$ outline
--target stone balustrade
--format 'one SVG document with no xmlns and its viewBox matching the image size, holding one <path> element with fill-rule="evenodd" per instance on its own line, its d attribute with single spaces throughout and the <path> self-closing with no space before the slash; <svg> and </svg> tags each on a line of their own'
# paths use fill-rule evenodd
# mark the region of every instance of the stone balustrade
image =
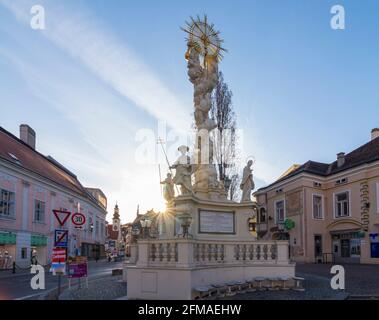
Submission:
<svg viewBox="0 0 379 320">
<path fill-rule="evenodd" d="M 185 267 L 190 268 L 195 267 L 221 265 L 239 265 L 262 264 L 268 264 L 272 265 L 289 263 L 288 246 L 288 241 L 212 241 L 185 239 L 159 240 L 156 239 L 152 240 L 139 240 L 135 254 L 138 254 L 138 259 L 135 259 L 137 266 L 144 267 Z"/>
</svg>

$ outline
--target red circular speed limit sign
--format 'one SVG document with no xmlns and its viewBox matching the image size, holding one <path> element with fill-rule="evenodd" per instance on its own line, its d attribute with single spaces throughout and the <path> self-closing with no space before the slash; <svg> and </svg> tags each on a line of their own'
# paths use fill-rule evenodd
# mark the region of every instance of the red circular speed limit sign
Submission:
<svg viewBox="0 0 379 320">
<path fill-rule="evenodd" d="M 79 213 L 74 213 L 76 214 L 73 214 L 71 218 L 72 222 L 75 226 L 81 226 L 85 224 L 86 220 L 85 216 L 83 214 Z"/>
</svg>

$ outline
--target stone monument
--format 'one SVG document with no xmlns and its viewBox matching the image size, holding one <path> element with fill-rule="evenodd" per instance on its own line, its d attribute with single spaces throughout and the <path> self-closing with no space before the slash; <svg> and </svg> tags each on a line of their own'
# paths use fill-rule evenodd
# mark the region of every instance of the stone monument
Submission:
<svg viewBox="0 0 379 320">
<path fill-rule="evenodd" d="M 167 210 L 160 219 L 165 223 L 165 232 L 159 235 L 158 239 L 144 239 L 138 240 L 136 252 L 136 265 L 126 265 L 126 278 L 128 282 L 128 299 L 191 299 L 196 286 L 211 285 L 261 276 L 294 276 L 294 265 L 288 260 L 288 241 L 257 241 L 256 234 L 251 232 L 249 224 L 254 220 L 259 209 L 256 203 L 252 201 L 251 196 L 254 184 L 251 166 L 253 162 L 249 161 L 244 169 L 241 182 L 242 198 L 240 203 L 229 200 L 222 182 L 218 178 L 216 167 L 213 161 L 213 142 L 210 134 L 217 126 L 216 122 L 208 116 L 211 106 L 211 94 L 218 81 L 218 64 L 225 49 L 221 46 L 222 42 L 217 31 L 208 23 L 206 15 L 203 20 L 199 18 L 191 20 L 183 30 L 188 34 L 186 58 L 188 62 L 188 77 L 194 88 L 194 117 L 196 128 L 196 137 L 193 156 L 188 155 L 189 149 L 187 145 L 178 147 L 180 154 L 178 160 L 169 168 L 175 170 L 174 178 L 170 174 L 163 183 L 165 187 L 164 197 L 167 202 Z M 174 196 L 173 182 L 181 190 Z"/>
</svg>

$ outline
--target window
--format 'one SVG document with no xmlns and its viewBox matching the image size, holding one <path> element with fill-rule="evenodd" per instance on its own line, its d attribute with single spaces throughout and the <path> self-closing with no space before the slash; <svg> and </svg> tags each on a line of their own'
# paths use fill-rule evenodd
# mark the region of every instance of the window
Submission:
<svg viewBox="0 0 379 320">
<path fill-rule="evenodd" d="M 318 195 L 313 195 L 313 218 L 316 219 L 323 219 L 323 211 L 322 200 L 322 196 Z"/>
<path fill-rule="evenodd" d="M 349 192 L 347 191 L 335 195 L 335 216 L 336 218 L 350 216 L 349 199 Z"/>
<path fill-rule="evenodd" d="M 104 225 L 105 224 L 101 223 L 101 237 L 105 236 L 104 235 Z"/>
<path fill-rule="evenodd" d="M 284 200 L 280 200 L 275 203 L 276 221 L 276 223 L 280 223 L 284 222 Z"/>
<path fill-rule="evenodd" d="M 89 217 L 88 220 L 88 230 L 91 232 L 93 232 L 93 221 L 92 217 Z"/>
<path fill-rule="evenodd" d="M 21 248 L 21 259 L 27 259 L 27 248 L 23 247 L 25 248 Z"/>
<path fill-rule="evenodd" d="M 259 222 L 262 223 L 266 222 L 266 212 L 265 208 L 261 208 L 260 211 L 260 215 Z"/>
<path fill-rule="evenodd" d="M 99 223 L 100 222 L 96 221 L 96 232 L 95 230 L 96 237 L 99 233 Z"/>
<path fill-rule="evenodd" d="M 45 202 L 39 200 L 35 200 L 34 211 L 34 221 L 39 222 L 44 222 L 45 220 Z"/>
<path fill-rule="evenodd" d="M 0 189 L 0 216 L 7 217 L 14 217 L 15 213 L 15 193 L 2 189 Z"/>
</svg>

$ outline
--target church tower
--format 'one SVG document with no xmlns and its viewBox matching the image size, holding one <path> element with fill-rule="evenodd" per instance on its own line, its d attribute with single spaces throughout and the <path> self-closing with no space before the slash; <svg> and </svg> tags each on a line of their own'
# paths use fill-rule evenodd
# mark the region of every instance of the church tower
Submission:
<svg viewBox="0 0 379 320">
<path fill-rule="evenodd" d="M 117 202 L 114 209 L 113 219 L 112 220 L 113 224 L 112 229 L 113 227 L 113 231 L 117 231 L 119 233 L 119 237 L 121 233 L 120 218 L 119 212 L 119 208 L 117 204 Z"/>
</svg>

